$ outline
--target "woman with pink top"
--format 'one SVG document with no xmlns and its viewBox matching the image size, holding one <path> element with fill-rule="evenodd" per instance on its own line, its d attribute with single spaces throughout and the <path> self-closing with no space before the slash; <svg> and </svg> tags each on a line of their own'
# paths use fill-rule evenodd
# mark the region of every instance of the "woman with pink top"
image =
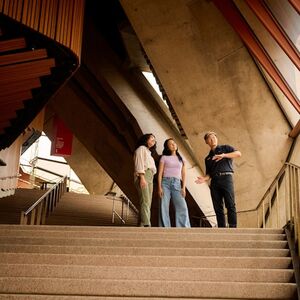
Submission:
<svg viewBox="0 0 300 300">
<path fill-rule="evenodd" d="M 175 209 L 175 221 L 176 227 L 190 227 L 189 215 L 185 198 L 186 193 L 185 162 L 179 153 L 177 145 L 171 137 L 164 142 L 163 154 L 160 160 L 158 172 L 158 192 L 161 199 L 159 225 L 162 227 L 171 227 L 169 211 L 170 202 L 171 198 Z"/>
</svg>

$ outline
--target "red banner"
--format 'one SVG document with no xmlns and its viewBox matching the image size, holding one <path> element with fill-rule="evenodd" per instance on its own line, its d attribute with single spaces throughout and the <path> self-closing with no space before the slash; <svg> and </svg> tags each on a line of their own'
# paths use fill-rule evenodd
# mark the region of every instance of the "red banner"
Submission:
<svg viewBox="0 0 300 300">
<path fill-rule="evenodd" d="M 51 146 L 51 155 L 56 156 L 70 156 L 72 152 L 72 145 L 73 135 L 72 133 L 62 120 L 57 117 L 54 117 L 53 124 L 53 138 Z"/>
</svg>

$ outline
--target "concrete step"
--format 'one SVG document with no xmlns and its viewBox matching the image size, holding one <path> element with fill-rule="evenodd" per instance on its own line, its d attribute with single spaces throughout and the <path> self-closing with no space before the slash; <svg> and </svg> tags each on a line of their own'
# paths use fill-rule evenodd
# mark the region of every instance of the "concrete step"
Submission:
<svg viewBox="0 0 300 300">
<path fill-rule="evenodd" d="M 210 228 L 206 227 L 198 228 L 178 228 L 174 227 L 170 228 L 156 227 L 147 227 L 149 228 L 141 227 L 134 227 L 122 226 L 117 228 L 113 226 L 75 226 L 45 225 L 12 225 L 0 224 L 0 232 L 2 229 L 15 230 L 27 230 L 32 231 L 47 230 L 54 231 L 52 230 L 75 231 L 91 231 L 108 232 L 115 231 L 120 232 L 126 231 L 149 232 L 165 232 L 179 232 L 183 233 L 190 232 L 200 232 L 215 233 L 213 232 L 241 233 L 246 232 L 244 233 L 267 234 L 280 234 L 284 233 L 284 229 L 273 229 L 265 228 L 267 229 L 245 228 Z"/>
<path fill-rule="evenodd" d="M 86 231 L 109 232 L 113 231 L 120 232 L 126 231 L 135 232 L 178 232 L 186 234 L 187 233 L 200 232 L 213 233 L 217 232 L 222 233 L 230 233 L 234 234 L 238 233 L 259 234 L 283 234 L 285 230 L 281 229 L 266 229 L 244 228 L 173 228 L 151 227 L 146 228 L 142 227 L 133 227 L 123 226 L 119 227 L 107 226 L 68 226 L 42 225 L 38 226 L 24 225 L 10 225 L 0 224 L 0 233 L 2 229 L 25 230 L 33 231 L 46 230 L 77 231 L 86 232 Z"/>
<path fill-rule="evenodd" d="M 154 297 L 126 297 L 122 296 L 118 297 L 94 296 L 90 296 L 86 295 L 82 296 L 78 296 L 72 295 L 73 296 L 59 295 L 60 296 L 52 295 L 34 295 L 24 294 L 26 295 L 18 294 L 0 294 L 0 299 L 5 300 L 86 300 L 121 300 L 119 299 L 126 300 L 159 300 L 157 299 L 164 300 L 169 300 L 172 298 L 158 297 L 160 298 Z M 224 298 L 220 299 L 221 298 L 199 298 L 197 299 L 206 300 L 224 300 Z M 244 299 L 238 298 L 226 298 L 226 300 L 248 300 L 250 299 L 242 298 Z M 187 298 L 177 297 L 174 299 L 179 300 L 189 300 L 192 298 Z M 277 299 L 280 300 L 287 300 L 285 299 Z"/>
<path fill-rule="evenodd" d="M 201 257 L 189 256 L 157 256 L 113 255 L 90 255 L 56 254 L 32 253 L 2 253 L 0 257 L 0 264 L 42 264 L 65 265 L 84 265 L 107 266 L 127 266 L 172 267 L 211 268 L 232 268 L 236 269 L 241 268 L 257 269 L 258 265 L 260 269 L 286 269 L 290 268 L 292 262 L 290 257 L 285 257 L 274 258 L 268 257 L 260 257 L 256 258 L 250 257 L 209 257 L 205 256 Z"/>
<path fill-rule="evenodd" d="M 99 213 L 95 216 L 90 215 L 82 216 L 78 215 L 76 216 L 73 212 L 71 217 L 69 216 L 64 215 L 58 216 L 57 215 L 51 216 L 47 219 L 46 220 L 46 224 L 49 225 L 72 226 L 123 226 L 123 224 L 120 219 L 116 217 L 113 223 L 111 214 L 106 216 L 105 216 L 103 212 L 100 213 Z M 125 217 L 124 219 L 127 227 L 128 226 L 137 226 L 138 222 L 137 217 L 131 217 L 127 219 Z"/>
<path fill-rule="evenodd" d="M 19 253 L 41 253 L 64 254 L 81 254 L 90 255 L 94 254 L 99 255 L 131 255 L 148 256 L 146 255 L 155 256 L 217 256 L 232 257 L 289 257 L 290 253 L 289 249 L 265 249 L 229 248 L 173 248 L 151 247 L 113 247 L 91 246 L 64 246 L 42 245 L 7 244 L 0 244 L 0 252 Z"/>
<path fill-rule="evenodd" d="M 0 267 L 0 277 L 29 277 L 54 278 L 111 279 L 119 279 L 144 280 L 165 280 L 166 278 L 171 281 L 180 279 L 182 281 L 207 281 L 230 282 L 274 282 L 289 283 L 293 282 L 294 270 L 268 269 L 269 270 L 260 269 L 232 269 L 188 268 L 161 267 L 121 266 L 85 266 L 63 265 L 15 264 L 2 264 Z"/>
<path fill-rule="evenodd" d="M 264 299 L 292 299 L 296 294 L 296 285 L 292 283 L 249 283 L 213 282 L 181 281 L 137 280 L 108 280 L 86 279 L 76 279 L 20 277 L 2 277 L 0 280 L 0 293 L 13 293 L 71 295 L 111 296 L 140 297 L 162 297 L 201 298 L 229 298 Z"/>
<path fill-rule="evenodd" d="M 270 234 L 240 233 L 230 233 L 222 232 L 224 233 L 216 232 L 212 233 L 204 232 L 196 232 L 196 231 L 185 233 L 168 231 L 158 232 L 149 232 L 143 231 L 138 233 L 138 239 L 165 239 L 172 240 L 170 239 L 181 240 L 228 240 L 226 241 L 236 240 L 259 241 L 257 240 L 268 241 L 286 241 L 286 234 Z M 43 237 L 76 238 L 100 238 L 129 239 L 136 238 L 136 231 L 106 231 L 108 232 L 102 231 L 101 233 L 93 231 L 86 231 L 83 233 L 79 231 L 46 230 L 40 230 L 35 232 L 24 230 L 20 230 L 2 229 L 0 232 L 0 237 L 13 235 L 15 237 Z"/>
<path fill-rule="evenodd" d="M 179 240 L 164 238 L 166 239 L 139 239 L 139 235 L 134 235 L 131 239 L 119 238 L 120 239 L 112 238 L 76 238 L 68 237 L 70 238 L 40 237 L 22 237 L 0 236 L 0 244 L 13 244 L 36 245 L 61 245 L 78 246 L 82 245 L 89 246 L 99 246 L 122 247 L 152 247 L 175 248 L 218 248 L 249 248 L 272 249 L 287 249 L 288 247 L 287 241 L 263 241 L 225 240 Z"/>
</svg>

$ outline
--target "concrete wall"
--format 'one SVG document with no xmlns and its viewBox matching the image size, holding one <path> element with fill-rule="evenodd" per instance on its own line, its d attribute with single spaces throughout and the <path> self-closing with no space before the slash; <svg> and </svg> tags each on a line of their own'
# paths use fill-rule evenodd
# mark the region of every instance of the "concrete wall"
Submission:
<svg viewBox="0 0 300 300">
<path fill-rule="evenodd" d="M 92 155 L 88 151 L 82 143 L 73 134 L 72 152 L 71 156 L 65 158 L 68 163 L 74 171 L 90 194 L 96 194 L 103 195 L 110 190 L 113 184 L 113 181 Z M 53 132 L 52 133 L 53 128 L 52 124 L 53 116 L 55 111 L 55 107 L 50 102 L 47 108 L 47 122 L 44 126 L 44 131 L 50 140 L 52 140 Z"/>
<path fill-rule="evenodd" d="M 171 1 L 121 0 L 122 5 L 153 66 L 161 81 L 188 137 L 190 143 L 199 162 L 203 169 L 203 159 L 209 150 L 203 140 L 203 134 L 208 130 L 215 130 L 219 135 L 219 142 L 232 145 L 241 151 L 243 155 L 241 159 L 236 160 L 236 172 L 235 179 L 238 210 L 254 209 L 264 193 L 286 160 L 292 141 L 288 138 L 288 134 L 291 129 L 264 80 L 244 45 L 211 1 Z M 239 220 L 239 226 L 248 226 L 247 218 L 240 215 Z"/>
</svg>

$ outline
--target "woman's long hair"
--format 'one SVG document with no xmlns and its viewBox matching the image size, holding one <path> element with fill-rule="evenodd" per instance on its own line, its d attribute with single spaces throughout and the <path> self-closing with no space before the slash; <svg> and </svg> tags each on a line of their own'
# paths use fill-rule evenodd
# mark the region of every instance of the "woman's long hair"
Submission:
<svg viewBox="0 0 300 300">
<path fill-rule="evenodd" d="M 164 145 L 163 144 L 164 148 L 162 154 L 163 155 L 167 156 L 171 156 L 172 154 L 171 150 L 168 147 L 168 142 L 171 140 L 175 141 L 174 140 L 173 138 L 168 138 L 170 139 L 165 140 Z M 180 162 L 183 162 L 182 156 L 179 154 L 178 149 L 177 147 L 176 152 L 176 154 Z"/>
<path fill-rule="evenodd" d="M 151 136 L 156 137 L 151 133 L 147 133 L 149 134 L 145 134 L 139 138 L 137 143 L 136 145 L 136 149 L 141 146 L 146 146 L 148 149 L 148 145 L 147 143 L 148 141 Z M 156 149 L 156 143 L 148 150 L 152 151 Z"/>
</svg>

